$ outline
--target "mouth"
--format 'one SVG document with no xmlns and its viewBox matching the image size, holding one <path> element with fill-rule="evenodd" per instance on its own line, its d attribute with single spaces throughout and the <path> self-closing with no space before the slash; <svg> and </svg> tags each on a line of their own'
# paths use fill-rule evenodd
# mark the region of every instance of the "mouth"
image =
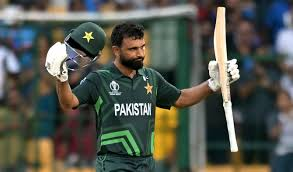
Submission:
<svg viewBox="0 0 293 172">
<path fill-rule="evenodd" d="M 143 58 L 138 58 L 133 61 L 143 61 L 145 59 Z"/>
</svg>

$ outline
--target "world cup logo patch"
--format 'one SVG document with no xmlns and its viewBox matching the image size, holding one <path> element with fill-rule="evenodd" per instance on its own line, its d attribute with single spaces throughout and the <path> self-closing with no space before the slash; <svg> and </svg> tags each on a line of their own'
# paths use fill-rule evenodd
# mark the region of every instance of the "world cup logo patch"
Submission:
<svg viewBox="0 0 293 172">
<path fill-rule="evenodd" d="M 121 91 L 120 93 L 119 90 L 120 87 L 118 83 L 114 81 L 112 81 L 109 86 L 111 90 L 109 93 L 111 95 L 121 95 Z"/>
</svg>

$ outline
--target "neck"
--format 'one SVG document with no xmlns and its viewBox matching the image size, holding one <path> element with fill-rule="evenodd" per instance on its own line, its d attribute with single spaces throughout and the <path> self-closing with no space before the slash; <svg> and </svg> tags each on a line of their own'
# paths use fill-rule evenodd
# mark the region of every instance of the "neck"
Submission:
<svg viewBox="0 0 293 172">
<path fill-rule="evenodd" d="M 136 70 L 131 69 L 123 65 L 119 62 L 117 61 L 119 60 L 115 60 L 114 63 L 115 65 L 123 75 L 127 76 L 131 78 L 133 78 L 136 73 Z"/>
</svg>

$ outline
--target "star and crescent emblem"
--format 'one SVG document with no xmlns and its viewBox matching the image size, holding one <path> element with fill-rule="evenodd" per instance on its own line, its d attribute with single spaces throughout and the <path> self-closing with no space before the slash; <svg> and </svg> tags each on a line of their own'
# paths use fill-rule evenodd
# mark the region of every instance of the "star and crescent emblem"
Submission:
<svg viewBox="0 0 293 172">
<path fill-rule="evenodd" d="M 87 40 L 88 44 L 90 41 L 91 40 L 95 38 L 92 36 L 93 32 L 85 32 L 85 35 L 82 37 Z"/>
<path fill-rule="evenodd" d="M 147 84 L 144 88 L 146 89 L 148 95 L 149 93 L 152 94 L 152 90 L 153 86 L 148 83 Z"/>
</svg>

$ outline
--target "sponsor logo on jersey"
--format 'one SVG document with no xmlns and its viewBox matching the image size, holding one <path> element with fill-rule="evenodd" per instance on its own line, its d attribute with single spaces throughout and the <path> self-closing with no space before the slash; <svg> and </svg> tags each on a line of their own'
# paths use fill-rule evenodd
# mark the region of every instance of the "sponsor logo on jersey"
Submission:
<svg viewBox="0 0 293 172">
<path fill-rule="evenodd" d="M 121 95 L 121 91 L 120 93 L 119 90 L 120 87 L 118 83 L 114 81 L 112 81 L 109 86 L 110 86 L 111 91 L 108 93 L 111 95 Z"/>
<path fill-rule="evenodd" d="M 126 103 L 118 104 L 120 103 L 115 103 L 114 106 L 115 116 L 151 116 L 152 103 Z"/>
</svg>

